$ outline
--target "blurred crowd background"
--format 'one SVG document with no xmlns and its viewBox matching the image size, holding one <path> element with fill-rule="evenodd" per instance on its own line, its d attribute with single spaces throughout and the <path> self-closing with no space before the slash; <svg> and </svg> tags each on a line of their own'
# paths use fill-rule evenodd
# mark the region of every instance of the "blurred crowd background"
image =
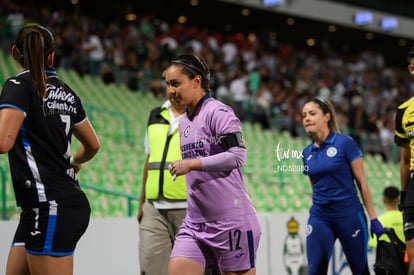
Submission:
<svg viewBox="0 0 414 275">
<path fill-rule="evenodd" d="M 393 145 L 394 114 L 397 106 L 414 94 L 414 79 L 407 73 L 405 59 L 398 64 L 389 61 L 381 50 L 371 48 L 343 51 L 331 46 L 330 40 L 325 40 L 312 47 L 292 41 L 282 41 L 268 33 L 262 33 L 259 28 L 255 33 L 244 33 L 240 30 L 212 29 L 207 20 L 215 21 L 214 13 L 206 16 L 206 24 L 193 24 L 162 17 L 167 11 L 160 12 L 144 10 L 129 20 L 109 16 L 106 9 L 105 18 L 99 17 L 99 12 L 81 13 L 73 8 L 59 8 L 50 3 L 35 4 L 30 1 L 17 1 L 3 0 L 0 9 L 0 45 L 3 53 L 8 54 L 17 32 L 24 24 L 36 22 L 46 26 L 54 32 L 57 48 L 56 68 L 67 70 L 75 70 L 81 75 L 87 74 L 102 79 L 107 83 L 128 86 L 131 92 L 142 93 L 152 93 L 160 98 L 164 96 L 165 86 L 162 77 L 163 70 L 172 57 L 187 52 L 193 53 L 206 60 L 211 69 L 211 86 L 214 96 L 232 106 L 241 121 L 256 122 L 269 131 L 288 131 L 292 137 L 304 137 L 301 122 L 301 105 L 311 97 L 318 97 L 331 100 L 335 105 L 342 131 L 354 137 L 367 154 L 380 154 L 385 162 L 396 162 L 398 158 L 392 151 Z M 96 9 L 104 9 L 105 3 L 96 2 Z M 401 50 L 396 48 L 387 51 Z"/>
</svg>

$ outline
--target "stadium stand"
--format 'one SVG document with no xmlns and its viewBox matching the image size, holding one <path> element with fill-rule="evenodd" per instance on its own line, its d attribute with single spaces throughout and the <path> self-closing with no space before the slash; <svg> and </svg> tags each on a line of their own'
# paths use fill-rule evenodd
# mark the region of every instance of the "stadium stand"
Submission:
<svg viewBox="0 0 414 275">
<path fill-rule="evenodd" d="M 80 76 L 74 71 L 58 70 L 59 76 L 69 82 L 81 97 L 102 141 L 102 150 L 95 160 L 85 165 L 80 174 L 80 179 L 92 204 L 92 217 L 123 217 L 128 216 L 128 195 L 137 198 L 141 189 L 140 185 L 143 164 L 145 156 L 142 143 L 144 138 L 146 117 L 150 109 L 160 103 L 159 99 L 148 93 L 131 93 L 127 87 L 104 84 L 100 79 L 93 79 L 88 76 Z M 252 199 L 259 212 L 307 212 L 311 202 L 310 196 L 311 192 L 308 180 L 299 171 L 277 171 L 279 165 L 290 165 L 296 169 L 300 169 L 301 162 L 293 151 L 302 149 L 308 140 L 301 138 L 292 138 L 289 133 L 264 130 L 258 124 L 244 123 L 243 128 L 248 149 L 247 161 L 244 168 L 246 184 Z M 398 165 L 385 163 L 377 156 L 367 156 L 365 160 L 367 177 L 372 189 L 374 201 L 380 202 L 382 186 L 397 184 L 395 180 L 398 176 Z M 14 205 L 14 196 L 11 186 L 8 170 L 7 156 L 3 155 L 0 159 L 0 165 L 6 169 L 7 219 L 15 219 L 17 211 Z M 10 75 L 14 75 L 17 71 L 10 57 L 0 53 L 0 64 L 8 64 L 7 70 L 1 70 L 0 78 L 5 79 Z M 279 143 L 285 158 L 281 163 L 277 158 L 276 150 Z M 134 200 L 132 204 L 134 214 L 137 206 Z M 94 189 L 85 186 L 95 185 Z M 125 125 L 124 120 L 129 121 Z"/>
<path fill-rule="evenodd" d="M 80 95 L 87 110 L 89 118 L 95 126 L 102 143 L 102 150 L 94 161 L 85 165 L 80 174 L 80 180 L 92 204 L 92 217 L 114 217 L 127 216 L 136 212 L 137 205 L 136 200 L 141 189 L 141 175 L 145 156 L 143 142 L 147 117 L 150 109 L 161 102 L 156 93 L 148 92 L 152 86 L 140 86 L 143 90 L 131 90 L 126 83 L 117 84 L 104 82 L 104 78 L 93 78 L 75 66 L 67 70 L 58 66 L 58 74 Z M 399 70 L 394 71 L 383 64 L 377 66 L 376 62 L 381 63 L 381 55 L 367 50 L 360 55 L 339 55 L 330 48 L 319 57 L 315 51 L 273 41 L 278 46 L 269 50 L 276 52 L 275 56 L 268 55 L 267 49 L 261 49 L 263 56 L 257 56 L 258 61 L 270 61 L 274 58 L 278 65 L 277 79 L 272 79 L 272 74 L 268 75 L 276 89 L 272 96 L 278 97 L 280 101 L 272 107 L 278 115 L 271 118 L 279 124 L 297 122 L 298 107 L 305 97 L 318 94 L 317 84 L 319 79 L 324 79 L 330 83 L 329 88 L 336 92 L 336 84 L 356 81 L 361 92 L 369 90 L 372 82 L 380 83 L 385 95 L 392 97 L 394 105 L 403 98 L 407 98 L 412 92 L 408 87 L 406 92 L 402 89 L 408 86 L 408 81 Z M 244 172 L 247 187 L 254 203 L 260 212 L 307 212 L 311 202 L 311 192 L 308 179 L 301 174 L 301 162 L 296 155 L 309 141 L 298 131 L 276 127 L 265 129 L 259 124 L 247 119 L 243 125 L 248 152 Z M 398 185 L 398 166 L 393 162 L 385 162 L 377 155 L 366 155 L 365 162 L 367 178 L 372 189 L 375 204 L 380 202 L 380 192 L 385 185 Z M 244 64 L 240 57 L 252 55 L 245 36 L 239 34 L 228 38 L 221 37 L 223 42 L 235 41 L 240 51 L 233 63 L 228 66 L 228 74 L 224 77 L 232 78 L 236 68 Z M 0 156 L 0 165 L 6 172 L 7 219 L 17 218 L 8 170 L 7 156 Z M 0 52 L 0 89 L 6 78 L 16 74 L 17 70 L 14 62 L 7 53 Z M 204 33 L 202 29 L 187 27 L 188 37 L 192 41 L 212 38 L 215 34 L 195 35 Z M 154 18 L 153 31 L 149 36 L 160 35 L 152 38 L 158 42 L 165 34 L 160 32 L 166 22 L 159 22 Z M 211 62 L 217 62 L 222 57 L 216 52 L 201 52 Z M 183 40 L 176 52 L 188 50 L 190 42 Z M 154 65 L 153 74 L 161 74 L 162 61 Z M 179 32 L 181 28 L 170 24 L 170 33 Z M 93 27 L 100 26 L 93 20 L 84 24 Z M 61 31 L 62 25 L 54 23 L 52 27 Z M 138 49 L 146 52 L 153 48 L 153 44 L 146 49 Z M 385 111 L 393 111 L 393 105 L 389 105 Z M 381 78 L 390 82 L 380 82 L 379 70 L 381 74 Z M 382 205 L 376 205 L 378 211 L 382 211 Z M 117 26 L 126 28 L 121 33 L 127 32 L 127 26 Z M 143 21 L 135 24 L 142 27 Z M 277 152 L 284 154 L 278 158 Z M 151 43 L 144 38 L 139 38 L 146 42 Z M 157 78 L 152 84 L 157 84 Z"/>
</svg>

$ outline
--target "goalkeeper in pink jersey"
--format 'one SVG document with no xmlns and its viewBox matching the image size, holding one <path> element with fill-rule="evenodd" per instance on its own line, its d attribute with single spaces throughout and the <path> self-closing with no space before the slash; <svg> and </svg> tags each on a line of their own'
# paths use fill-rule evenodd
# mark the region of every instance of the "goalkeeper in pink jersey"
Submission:
<svg viewBox="0 0 414 275">
<path fill-rule="evenodd" d="M 181 154 L 183 159 L 175 161 L 171 164 L 170 171 L 172 177 L 186 176 L 187 189 L 187 214 L 178 232 L 169 263 L 169 275 L 203 275 L 205 268 L 216 265 L 223 275 L 240 274 L 255 275 L 256 271 L 255 265 L 261 230 L 255 209 L 246 191 L 243 180 L 242 168 L 246 155 L 246 148 L 243 141 L 241 124 L 231 108 L 212 97 L 210 89 L 210 75 L 208 67 L 203 60 L 194 55 L 185 54 L 174 59 L 164 73 L 168 92 L 178 103 L 186 105 L 186 113 L 179 124 Z"/>
</svg>

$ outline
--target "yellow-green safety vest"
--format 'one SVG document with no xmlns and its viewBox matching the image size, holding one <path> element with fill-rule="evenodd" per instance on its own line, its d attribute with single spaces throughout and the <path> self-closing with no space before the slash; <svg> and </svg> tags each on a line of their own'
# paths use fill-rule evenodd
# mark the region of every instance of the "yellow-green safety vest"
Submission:
<svg viewBox="0 0 414 275">
<path fill-rule="evenodd" d="M 168 167 L 171 162 L 182 158 L 181 156 L 179 134 L 178 129 L 175 130 L 172 135 L 168 135 L 170 124 L 170 113 L 168 109 L 159 107 L 154 109 L 151 113 L 147 129 L 150 152 L 148 166 L 148 173 L 146 185 L 146 199 L 153 200 L 159 199 L 161 197 L 170 200 L 186 200 L 186 195 L 185 176 L 178 176 L 175 181 L 172 180 L 172 176 L 169 171 Z"/>
</svg>

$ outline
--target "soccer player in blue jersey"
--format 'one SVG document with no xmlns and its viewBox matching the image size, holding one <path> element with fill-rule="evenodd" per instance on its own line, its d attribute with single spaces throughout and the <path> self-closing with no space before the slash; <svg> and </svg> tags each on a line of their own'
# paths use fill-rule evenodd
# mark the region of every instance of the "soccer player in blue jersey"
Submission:
<svg viewBox="0 0 414 275">
<path fill-rule="evenodd" d="M 241 274 L 256 275 L 255 262 L 261 231 L 256 212 L 245 188 L 242 175 L 242 166 L 245 160 L 246 148 L 243 141 L 241 123 L 230 107 L 218 101 L 211 96 L 209 84 L 210 76 L 208 67 L 203 60 L 194 55 L 185 54 L 174 59 L 166 70 L 165 76 L 168 92 L 174 100 L 185 105 L 187 109 L 185 115 L 180 121 L 179 126 L 182 160 L 173 161 L 170 171 L 172 177 L 186 176 L 188 211 L 176 237 L 169 264 L 169 275 L 202 275 L 206 267 L 216 264 L 223 275 Z"/>
<path fill-rule="evenodd" d="M 312 188 L 312 198 L 313 204 L 311 208 L 306 231 L 307 242 L 308 275 L 327 274 L 328 265 L 333 251 L 335 241 L 339 239 L 351 270 L 354 275 L 362 275 L 369 274 L 367 259 L 368 226 L 363 206 L 358 196 L 358 189 L 361 194 L 365 208 L 370 220 L 371 233 L 379 236 L 385 232 L 377 218 L 373 204 L 371 193 L 365 178 L 361 151 L 356 142 L 349 136 L 340 134 L 333 105 L 328 101 L 316 98 L 304 104 L 302 111 L 302 122 L 305 130 L 310 137 L 312 141 L 303 151 L 303 163 L 306 168 L 304 173 L 309 176 Z"/>
<path fill-rule="evenodd" d="M 5 82 L 0 97 L 0 153 L 8 153 L 12 181 L 17 204 L 22 211 L 9 254 L 6 270 L 7 275 L 30 275 L 52 274 L 69 275 L 73 274 L 73 255 L 77 243 L 88 227 L 90 216 L 90 206 L 86 196 L 79 186 L 77 175 L 82 163 L 86 162 L 93 158 L 100 148 L 100 142 L 87 118 L 80 99 L 70 87 L 60 80 L 52 66 L 54 62 L 55 45 L 52 33 L 44 27 L 37 25 L 29 25 L 19 31 L 16 42 L 12 47 L 12 55 L 20 66 L 20 72 Z M 71 144 L 72 134 L 81 142 L 75 154 L 71 154 Z"/>
</svg>

